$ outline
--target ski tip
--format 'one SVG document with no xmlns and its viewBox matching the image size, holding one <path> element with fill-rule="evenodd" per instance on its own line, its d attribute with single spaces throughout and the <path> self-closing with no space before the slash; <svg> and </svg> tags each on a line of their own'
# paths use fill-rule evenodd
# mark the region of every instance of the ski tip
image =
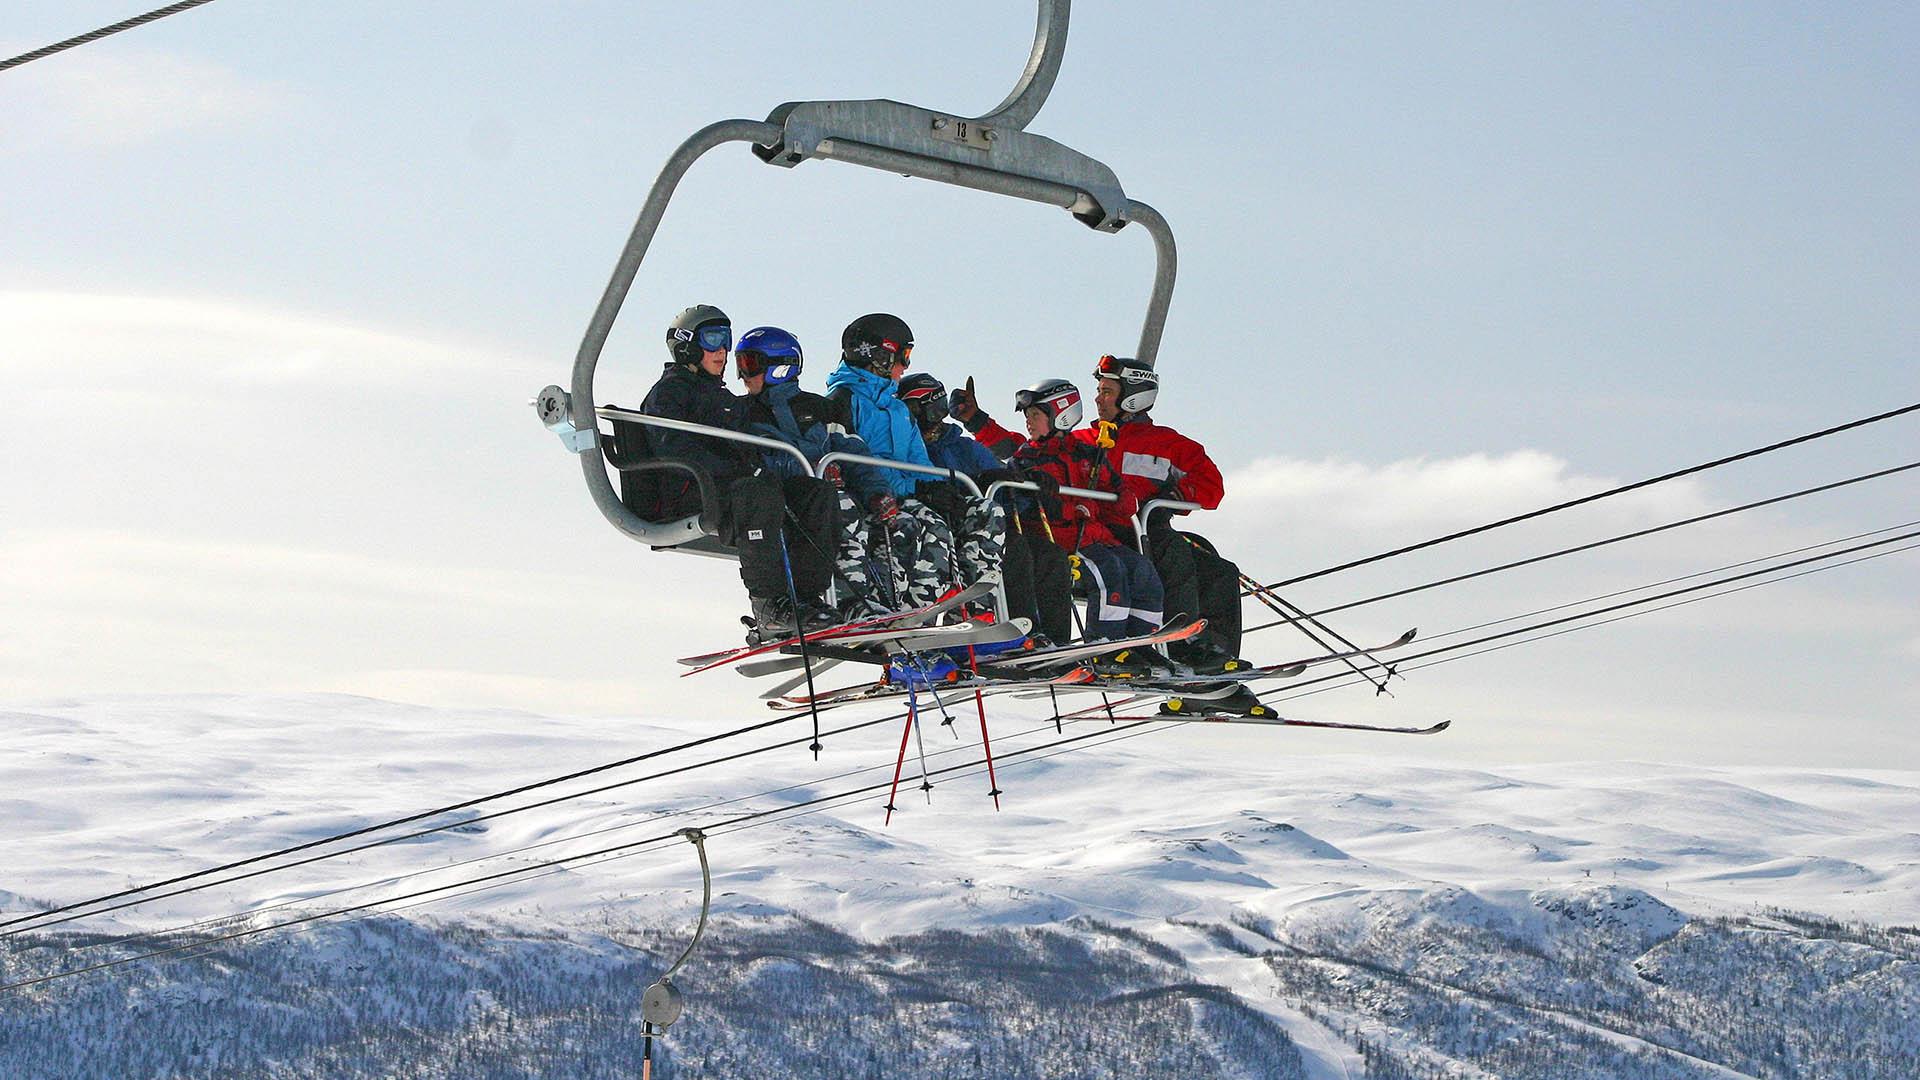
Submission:
<svg viewBox="0 0 1920 1080">
<path fill-rule="evenodd" d="M 1426 729 L 1426 733 L 1438 733 L 1447 730 L 1451 725 L 1451 720 L 1447 719 L 1439 722 Z"/>
<path fill-rule="evenodd" d="M 1395 642 L 1396 645 L 1403 645 L 1409 643 L 1415 639 L 1418 633 L 1418 627 L 1408 629 Z"/>
</svg>

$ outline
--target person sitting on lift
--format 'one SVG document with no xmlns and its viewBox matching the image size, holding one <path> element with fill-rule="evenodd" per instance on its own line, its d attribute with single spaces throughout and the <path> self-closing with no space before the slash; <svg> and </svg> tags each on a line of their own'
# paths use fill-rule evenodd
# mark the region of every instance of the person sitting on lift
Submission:
<svg viewBox="0 0 1920 1080">
<path fill-rule="evenodd" d="M 830 577 L 830 561 L 819 553 L 830 550 L 836 519 L 832 485 L 811 477 L 780 477 L 764 470 L 759 451 L 749 444 L 657 427 L 647 434 L 656 456 L 686 459 L 710 475 L 719 501 L 720 539 L 738 549 L 741 578 L 749 597 L 752 623 L 759 638 L 778 637 L 833 625 L 838 619 L 823 601 Z M 665 333 L 670 359 L 642 405 L 643 413 L 741 432 L 748 420 L 744 401 L 725 388 L 724 375 L 732 339 L 730 320 L 718 307 L 701 304 L 682 310 Z M 699 488 L 692 475 L 662 484 L 661 505 L 671 516 L 700 512 Z"/>
<path fill-rule="evenodd" d="M 1054 378 L 1017 392 L 1014 405 L 1024 417 L 1028 438 L 1024 441 L 984 416 L 975 437 L 1043 487 L 1038 499 L 1041 515 L 1033 524 L 1079 560 L 1089 601 L 1084 638 L 1089 641 L 1141 635 L 1159 629 L 1164 618 L 1162 584 L 1151 562 L 1136 550 L 1122 545 L 1106 521 L 1127 519 L 1138 508 L 1101 449 L 1073 437 L 1084 412 L 1080 392 L 1070 381 Z M 1124 649 L 1088 665 L 1107 677 L 1146 677 L 1164 672 L 1150 649 Z M 1117 502 L 1107 503 L 1064 495 L 1062 486 L 1116 493 Z"/>
<path fill-rule="evenodd" d="M 801 390 L 798 381 L 805 363 L 800 343 L 790 332 L 774 327 L 758 327 L 742 335 L 735 348 L 736 369 L 748 393 L 748 430 L 795 446 L 815 465 L 829 452 L 872 453 L 862 439 L 840 432 L 833 405 L 819 395 Z M 891 610 L 874 592 L 863 528 L 836 528 L 835 572 L 842 587 L 838 608 L 841 621 L 851 621 Z M 839 523 L 862 523 L 859 505 L 863 498 L 886 490 L 884 482 L 871 467 L 846 462 L 830 467 Z M 792 456 L 770 450 L 763 455 L 766 468 L 781 476 L 803 476 Z"/>
<path fill-rule="evenodd" d="M 841 364 L 829 375 L 827 399 L 849 432 L 862 437 L 874 457 L 922 465 L 931 465 L 917 427 L 904 402 L 894 395 L 894 384 L 911 364 L 912 332 L 904 321 L 890 314 L 874 313 L 856 319 L 843 330 Z M 915 497 L 923 474 L 892 468 L 875 468 L 885 487 L 864 498 L 870 522 L 891 567 L 892 607 L 933 603 L 958 577 L 951 529 L 935 510 Z"/>
<path fill-rule="evenodd" d="M 1032 499 L 1021 493 L 1006 493 L 1007 504 L 974 499 L 950 485 L 922 484 L 918 492 L 926 499 L 930 488 L 948 488 L 952 497 L 932 500 L 962 539 L 963 566 L 970 547 L 988 540 L 998 542 L 1010 616 L 1029 619 L 1034 631 L 1028 638 L 1036 648 L 1071 640 L 1071 582 L 1066 554 L 1037 530 L 1030 534 L 1018 514 L 1032 510 Z M 970 476 L 983 490 L 995 481 L 1027 479 L 1016 469 L 1007 468 L 993 453 L 949 420 L 949 392 L 934 375 L 922 372 L 904 375 L 895 391 L 914 415 L 932 464 Z"/>
<path fill-rule="evenodd" d="M 1099 381 L 1095 402 L 1101 420 L 1115 425 L 1109 458 L 1140 505 L 1157 498 L 1193 502 L 1208 510 L 1216 509 L 1226 495 L 1221 472 L 1201 444 L 1171 428 L 1156 424 L 1149 413 L 1157 400 L 1158 376 L 1151 363 L 1109 355 L 1101 357 L 1094 373 Z M 1212 544 L 1200 536 L 1173 529 L 1171 519 L 1188 511 L 1161 510 L 1147 522 L 1147 548 L 1165 586 L 1169 605 L 1204 616 L 1208 623 L 1203 635 L 1172 647 L 1172 657 L 1197 673 L 1221 673 L 1247 666 L 1241 658 L 1241 580 L 1238 565 L 1220 556 Z M 1097 440 L 1095 431 L 1083 428 L 1075 436 L 1088 444 Z"/>
</svg>

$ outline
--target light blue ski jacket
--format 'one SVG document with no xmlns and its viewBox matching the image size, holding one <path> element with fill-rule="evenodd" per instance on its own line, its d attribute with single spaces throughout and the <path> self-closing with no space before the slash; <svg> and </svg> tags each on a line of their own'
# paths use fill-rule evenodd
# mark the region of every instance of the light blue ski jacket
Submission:
<svg viewBox="0 0 1920 1080">
<path fill-rule="evenodd" d="M 843 361 L 827 378 L 830 399 L 845 396 L 854 432 L 864 440 L 874 457 L 923 465 L 931 465 L 923 440 L 905 403 L 895 396 L 894 385 L 890 379 L 850 366 Z M 922 479 L 932 480 L 937 478 L 896 469 L 877 469 L 894 495 L 901 498 L 912 495 Z"/>
</svg>

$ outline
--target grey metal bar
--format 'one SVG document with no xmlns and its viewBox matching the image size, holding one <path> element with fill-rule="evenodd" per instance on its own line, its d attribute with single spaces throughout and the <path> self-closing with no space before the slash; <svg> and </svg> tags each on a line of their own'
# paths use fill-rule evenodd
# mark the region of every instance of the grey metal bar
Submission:
<svg viewBox="0 0 1920 1080">
<path fill-rule="evenodd" d="M 643 413 L 621 408 L 604 406 L 593 410 L 598 417 L 620 420 L 758 446 L 767 449 L 786 453 L 794 457 L 803 471 L 811 475 L 812 467 L 805 456 L 798 448 L 778 439 Z"/>
<path fill-rule="evenodd" d="M 1021 77 L 1012 91 L 994 110 L 977 119 L 983 124 L 1024 129 L 1044 104 L 1057 77 L 1064 53 L 1070 16 L 1070 0 L 1039 0 L 1034 47 Z"/>
<path fill-rule="evenodd" d="M 1078 188 L 1046 180 L 1018 175 L 980 166 L 933 158 L 844 138 L 826 138 L 816 145 L 815 156 L 998 194 L 1006 195 L 1069 209 L 1082 204 L 1083 194 Z"/>
<path fill-rule="evenodd" d="M 972 478 L 966 474 L 954 470 L 897 461 L 843 451 L 832 451 L 822 456 L 814 470 L 814 475 L 824 477 L 829 464 L 841 462 L 896 469 L 936 476 L 961 483 L 976 497 L 981 497 L 981 491 Z"/>
<path fill-rule="evenodd" d="M 1116 493 L 1063 486 L 1058 489 L 1061 494 L 1103 502 L 1117 502 L 1119 497 Z M 1017 489 L 1037 492 L 1041 490 L 1038 485 L 1027 481 L 999 480 L 991 483 L 984 494 L 985 498 L 992 499 L 1003 489 Z"/>
<path fill-rule="evenodd" d="M 1154 511 L 1163 509 L 1172 510 L 1201 511 L 1207 509 L 1196 503 L 1181 500 L 1163 499 L 1149 500 L 1142 506 L 1136 517 L 1136 529 L 1138 546 L 1142 554 L 1149 554 L 1147 539 L 1147 529 L 1150 516 Z"/>
<path fill-rule="evenodd" d="M 1141 225 L 1153 239 L 1156 256 L 1156 267 L 1153 289 L 1141 331 L 1136 357 L 1150 365 L 1156 362 L 1177 274 L 1177 250 L 1170 226 L 1159 212 L 1149 205 L 1130 199 L 1121 211 L 1121 216 Z"/>
<path fill-rule="evenodd" d="M 593 388 L 594 371 L 604 345 L 677 184 L 696 160 L 708 151 L 731 142 L 773 141 L 780 137 L 780 127 L 758 121 L 735 119 L 711 124 L 692 135 L 667 160 L 648 195 L 582 341 L 573 368 L 570 385 L 573 423 L 582 431 L 596 428 Z M 598 454 L 580 453 L 585 480 L 602 515 L 628 535 L 644 540 L 651 534 L 650 525 L 622 503 Z"/>
</svg>

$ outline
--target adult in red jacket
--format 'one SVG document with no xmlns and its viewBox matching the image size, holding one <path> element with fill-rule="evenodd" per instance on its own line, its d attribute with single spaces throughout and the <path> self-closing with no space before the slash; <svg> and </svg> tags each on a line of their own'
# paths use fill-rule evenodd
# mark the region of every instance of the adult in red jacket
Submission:
<svg viewBox="0 0 1920 1080">
<path fill-rule="evenodd" d="M 1152 420 L 1150 412 L 1157 398 L 1158 375 L 1150 364 L 1129 358 L 1102 356 L 1094 373 L 1099 380 L 1095 400 L 1100 422 L 1113 425 L 1109 456 L 1127 491 L 1142 505 L 1153 499 L 1176 499 L 1214 510 L 1226 495 L 1221 473 L 1200 443 Z M 1208 619 L 1206 633 L 1175 650 L 1173 658 L 1198 670 L 1223 671 L 1243 666 L 1239 658 L 1242 629 L 1239 567 L 1223 557 L 1204 538 L 1172 528 L 1173 518 L 1187 512 L 1160 510 L 1147 523 L 1147 549 L 1162 579 L 1166 612 L 1192 612 Z M 1091 444 L 1101 440 L 1100 423 L 1075 431 L 1075 437 Z"/>
</svg>

